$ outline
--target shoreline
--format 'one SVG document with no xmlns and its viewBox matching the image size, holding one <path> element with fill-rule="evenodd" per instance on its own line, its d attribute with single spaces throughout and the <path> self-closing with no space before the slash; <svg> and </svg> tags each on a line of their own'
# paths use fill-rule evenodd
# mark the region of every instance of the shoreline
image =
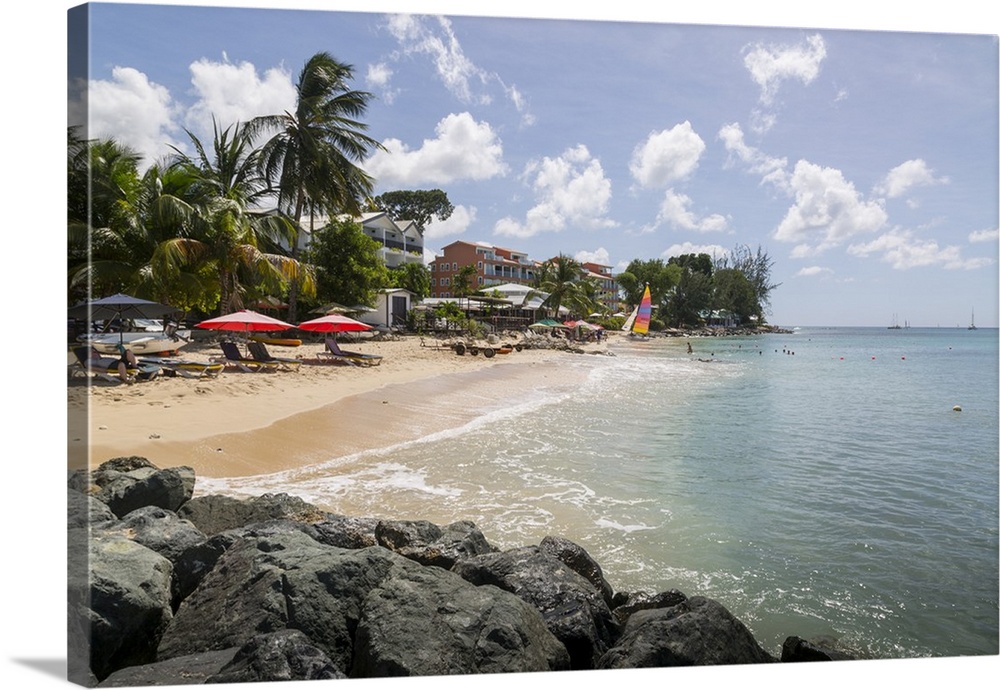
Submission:
<svg viewBox="0 0 1000 690">
<path fill-rule="evenodd" d="M 545 385 L 577 382 L 589 368 L 576 366 L 584 355 L 552 349 L 528 349 L 488 359 L 481 356 L 459 356 L 415 335 L 396 341 L 351 343 L 351 349 L 384 356 L 382 364 L 370 368 L 304 362 L 297 370 L 255 373 L 227 370 L 215 378 L 193 379 L 161 376 L 152 381 L 127 385 L 70 378 L 68 389 L 69 420 L 68 469 L 93 468 L 113 457 L 139 455 L 161 466 L 185 465 L 193 467 L 199 476 L 217 478 L 268 474 L 302 467 L 359 452 L 383 448 L 461 426 L 492 405 L 516 398 L 518 391 Z M 216 343 L 192 343 L 184 348 L 179 356 L 204 361 L 219 354 Z M 269 347 L 275 357 L 311 358 L 321 346 L 307 343 L 299 348 Z M 582 346 L 586 353 L 608 353 L 608 341 Z"/>
</svg>

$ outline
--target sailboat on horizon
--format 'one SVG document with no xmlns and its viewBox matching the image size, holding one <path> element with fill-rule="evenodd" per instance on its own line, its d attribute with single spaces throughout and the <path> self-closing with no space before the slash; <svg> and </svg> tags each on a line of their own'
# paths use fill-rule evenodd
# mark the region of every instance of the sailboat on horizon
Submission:
<svg viewBox="0 0 1000 690">
<path fill-rule="evenodd" d="M 977 330 L 977 327 L 975 326 L 974 319 L 974 310 L 973 308 L 972 313 L 971 320 L 967 330 Z"/>
</svg>

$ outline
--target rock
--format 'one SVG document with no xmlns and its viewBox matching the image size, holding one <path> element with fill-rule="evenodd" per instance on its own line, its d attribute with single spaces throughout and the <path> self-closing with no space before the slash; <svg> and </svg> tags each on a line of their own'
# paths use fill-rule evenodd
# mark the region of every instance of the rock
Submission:
<svg viewBox="0 0 1000 690">
<path fill-rule="evenodd" d="M 476 585 L 493 585 L 518 596 L 540 612 L 548 628 L 567 648 L 573 670 L 592 669 L 601 656 L 614 642 L 618 634 L 618 629 L 600 591 L 586 579 L 565 565 L 562 561 L 536 546 L 513 549 L 502 553 L 487 554 L 460 561 L 453 568 L 454 572 Z"/>
<path fill-rule="evenodd" d="M 110 525 L 118 519 L 106 504 L 73 488 L 68 488 L 67 493 L 67 528 L 72 529 L 93 526 L 97 527 Z"/>
<path fill-rule="evenodd" d="M 97 687 L 128 687 L 203 684 L 224 669 L 233 659 L 239 650 L 235 648 L 230 649 L 193 654 L 168 660 L 124 668 L 114 672 L 98 684 Z"/>
<path fill-rule="evenodd" d="M 540 542 L 539 547 L 543 552 L 556 557 L 574 571 L 588 580 L 602 595 L 606 603 L 611 606 L 613 594 L 613 589 L 604 577 L 602 569 L 598 563 L 580 546 L 565 538 L 556 536 L 547 536 Z"/>
<path fill-rule="evenodd" d="M 763 650 L 746 627 L 718 602 L 702 597 L 692 597 L 672 607 L 637 611 L 630 617 L 620 640 L 600 660 L 598 667 L 602 669 L 642 668 L 678 666 L 764 663 L 777 661 Z"/>
<path fill-rule="evenodd" d="M 322 543 L 343 548 L 354 549 L 366 548 L 377 544 L 375 533 L 379 520 L 375 518 L 357 518 L 338 515 L 327 515 L 326 519 L 312 524 L 318 534 L 317 539 Z"/>
<path fill-rule="evenodd" d="M 335 668 L 328 657 L 319 649 L 312 644 L 308 637 L 298 630 L 283 630 L 255 636 L 244 645 L 227 665 L 208 679 L 208 683 L 231 683 L 334 679 L 347 678 L 344 674 Z"/>
<path fill-rule="evenodd" d="M 153 506 L 176 511 L 193 496 L 195 477 L 194 470 L 189 467 L 179 467 L 160 470 L 143 458 L 130 457 L 114 459 L 104 463 L 90 475 L 90 481 L 98 488 L 95 493 L 92 486 L 89 491 L 98 499 L 107 504 L 114 514 L 119 517 L 139 508 Z M 78 475 L 71 478 L 71 484 L 77 485 L 82 481 Z"/>
<path fill-rule="evenodd" d="M 94 675 L 101 680 L 119 668 L 154 661 L 158 642 L 171 620 L 170 593 L 171 563 L 155 552 L 131 540 L 118 536 L 103 536 L 87 539 L 85 534 L 70 534 L 70 560 L 68 596 L 69 608 L 80 622 L 80 626 L 88 636 L 90 668 Z M 81 567 L 78 562 L 85 558 L 89 564 Z"/>
<path fill-rule="evenodd" d="M 433 567 L 395 569 L 390 577 L 364 599 L 355 645 L 354 677 L 411 676 L 437 676 L 449 674 L 500 673 L 567 670 L 570 658 L 565 648 L 547 629 L 538 612 L 517 597 L 491 586 L 475 587 L 450 572 Z"/>
<path fill-rule="evenodd" d="M 854 660 L 856 657 L 840 651 L 835 648 L 835 641 L 826 639 L 816 640 L 807 640 L 794 636 L 790 636 L 783 642 L 780 661 L 786 662 L 830 661 L 845 660 Z"/>
<path fill-rule="evenodd" d="M 442 528 L 427 521 L 379 521 L 376 527 L 375 534 L 378 544 L 393 551 L 424 565 L 431 565 L 449 569 L 460 559 L 497 551 L 486 540 L 474 523 L 467 521 L 456 522 Z"/>
<path fill-rule="evenodd" d="M 157 507 L 150 506 L 135 510 L 125 515 L 114 526 L 115 531 L 149 548 L 175 563 L 186 550 L 205 541 L 207 537 L 189 521 L 180 518 L 172 511 Z"/>
<path fill-rule="evenodd" d="M 624 625 L 632 614 L 641 610 L 672 607 L 685 601 L 688 597 L 677 590 L 670 590 L 665 592 L 650 594 L 643 592 L 633 593 L 620 597 L 615 597 L 612 613 L 619 625 Z"/>
<path fill-rule="evenodd" d="M 318 522 L 326 518 L 326 514 L 300 498 L 281 493 L 279 494 L 266 494 L 245 500 L 218 495 L 201 496 L 188 501 L 178 512 L 179 516 L 189 520 L 207 535 L 213 535 L 228 530 L 243 527 L 253 523 L 279 519 L 290 519 L 302 522 Z"/>
<path fill-rule="evenodd" d="M 473 673 L 477 668 L 560 669 L 566 650 L 545 630 L 537 613 L 510 594 L 491 588 L 483 593 L 453 574 L 440 568 L 427 568 L 379 546 L 351 550 L 322 545 L 300 531 L 263 537 L 241 537 L 220 556 L 214 568 L 182 603 L 158 647 L 159 658 L 166 659 L 201 651 L 244 645 L 257 635 L 290 628 L 301 631 L 329 658 L 335 669 L 353 678 L 371 673 L 400 674 L 442 666 L 420 649 L 477 648 L 477 654 L 453 652 L 452 662 L 468 664 L 447 669 L 447 673 Z M 406 594 L 408 599 L 398 610 L 399 621 L 373 620 L 374 615 Z M 492 646 L 485 642 L 506 635 L 514 636 L 507 645 Z M 364 653 L 356 652 L 355 633 L 361 641 L 364 626 Z M 493 619 L 493 610 L 520 612 Z M 493 630 L 498 625 L 515 627 Z"/>
</svg>

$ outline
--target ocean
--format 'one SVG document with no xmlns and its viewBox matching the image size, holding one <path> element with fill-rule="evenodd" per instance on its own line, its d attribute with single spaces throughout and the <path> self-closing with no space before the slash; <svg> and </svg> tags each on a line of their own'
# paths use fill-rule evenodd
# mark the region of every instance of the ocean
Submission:
<svg viewBox="0 0 1000 690">
<path fill-rule="evenodd" d="M 672 590 L 717 599 L 748 626 L 766 649 L 777 656 L 786 636 L 835 638 L 842 648 L 866 658 L 995 655 L 998 651 L 998 419 L 998 331 L 931 328 L 803 328 L 787 334 L 718 338 L 615 340 L 612 357 L 579 355 L 572 381 L 544 379 L 533 390 L 489 392 L 490 378 L 464 392 L 476 413 L 458 428 L 385 449 L 340 458 L 331 439 L 330 460 L 306 469 L 264 476 L 199 481 L 198 491 L 246 495 L 284 491 L 341 514 L 429 520 L 442 525 L 458 520 L 473 520 L 492 544 L 504 548 L 534 544 L 550 533 L 572 539 L 598 560 L 615 591 Z"/>
</svg>

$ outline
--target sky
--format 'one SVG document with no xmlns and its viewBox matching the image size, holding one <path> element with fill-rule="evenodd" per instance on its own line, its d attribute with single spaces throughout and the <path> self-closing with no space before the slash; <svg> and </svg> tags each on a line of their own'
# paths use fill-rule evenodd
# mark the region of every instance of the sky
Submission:
<svg viewBox="0 0 1000 690">
<path fill-rule="evenodd" d="M 70 120 L 84 113 L 79 86 L 88 94 L 91 136 L 113 137 L 157 161 L 176 147 L 191 152 L 189 133 L 210 142 L 213 116 L 222 126 L 294 108 L 294 85 L 307 58 L 322 50 L 353 66 L 353 87 L 373 94 L 363 120 L 384 148 L 359 164 L 375 178 L 377 191 L 442 188 L 456 208 L 451 218 L 426 227 L 428 254 L 456 240 L 481 241 L 520 250 L 541 261 L 562 254 L 624 270 L 629 262 L 703 252 L 721 258 L 738 245 L 764 250 L 773 261 L 770 322 L 780 325 L 884 325 L 943 326 L 998 325 L 998 47 L 995 35 L 496 16 L 350 11 L 97 3 L 91 5 L 90 72 L 70 81 Z"/>
</svg>

